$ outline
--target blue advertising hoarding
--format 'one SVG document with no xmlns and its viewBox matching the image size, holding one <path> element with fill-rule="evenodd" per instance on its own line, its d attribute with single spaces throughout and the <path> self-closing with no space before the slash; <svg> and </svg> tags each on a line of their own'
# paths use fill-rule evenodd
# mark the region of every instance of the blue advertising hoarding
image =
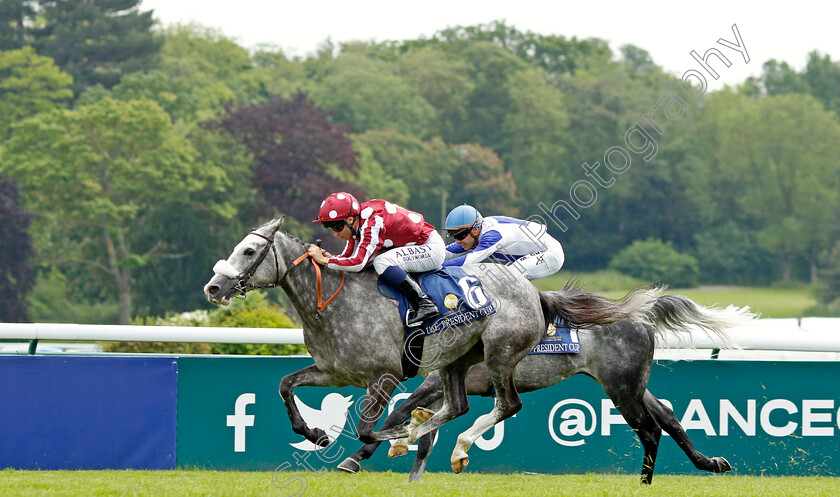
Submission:
<svg viewBox="0 0 840 497">
<path fill-rule="evenodd" d="M 168 469 L 175 467 L 177 359 L 172 358 L 144 357 L 5 356 L 0 359 L 0 468 L 35 469 Z"/>
</svg>

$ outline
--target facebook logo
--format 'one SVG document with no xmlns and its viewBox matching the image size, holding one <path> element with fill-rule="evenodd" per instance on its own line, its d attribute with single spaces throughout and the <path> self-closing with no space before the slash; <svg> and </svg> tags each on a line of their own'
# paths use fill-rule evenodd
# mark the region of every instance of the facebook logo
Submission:
<svg viewBox="0 0 840 497">
<path fill-rule="evenodd" d="M 247 405 L 255 404 L 255 393 L 242 393 L 236 400 L 233 415 L 227 415 L 227 427 L 234 427 L 234 452 L 245 452 L 246 448 L 246 427 L 253 427 L 255 416 L 246 414 Z"/>
</svg>

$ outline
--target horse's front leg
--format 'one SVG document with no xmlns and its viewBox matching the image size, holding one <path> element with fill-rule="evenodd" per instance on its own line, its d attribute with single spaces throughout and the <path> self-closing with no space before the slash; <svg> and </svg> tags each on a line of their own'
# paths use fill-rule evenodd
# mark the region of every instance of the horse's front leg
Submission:
<svg viewBox="0 0 840 497">
<path fill-rule="evenodd" d="M 346 383 L 339 382 L 332 376 L 322 371 L 314 364 L 286 376 L 280 381 L 279 392 L 284 402 L 294 432 L 300 434 L 313 443 L 322 447 L 329 446 L 330 440 L 325 431 L 319 428 L 309 428 L 300 413 L 294 400 L 294 389 L 299 386 L 314 386 L 325 387 L 329 386 L 340 387 L 347 386 Z"/>
</svg>

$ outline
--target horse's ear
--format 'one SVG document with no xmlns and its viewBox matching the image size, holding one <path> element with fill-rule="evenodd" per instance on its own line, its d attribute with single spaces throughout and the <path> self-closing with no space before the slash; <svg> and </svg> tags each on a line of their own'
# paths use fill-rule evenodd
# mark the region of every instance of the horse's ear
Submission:
<svg viewBox="0 0 840 497">
<path fill-rule="evenodd" d="M 278 223 L 272 228 L 271 233 L 273 235 L 278 232 L 284 223 L 286 216 L 284 215 L 278 219 L 274 221 Z"/>
</svg>

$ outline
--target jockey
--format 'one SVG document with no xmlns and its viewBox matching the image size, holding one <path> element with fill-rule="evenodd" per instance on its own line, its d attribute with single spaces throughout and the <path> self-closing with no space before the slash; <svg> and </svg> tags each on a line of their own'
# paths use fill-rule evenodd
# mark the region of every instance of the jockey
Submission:
<svg viewBox="0 0 840 497">
<path fill-rule="evenodd" d="M 422 215 L 387 201 L 376 199 L 360 204 L 354 196 L 345 192 L 338 192 L 330 195 L 322 202 L 317 219 L 312 222 L 321 222 L 323 227 L 332 231 L 335 236 L 347 242 L 341 255 L 334 256 L 314 245 L 310 245 L 309 253 L 317 263 L 342 271 L 359 272 L 372 263 L 374 268 L 384 281 L 404 294 L 413 308 L 406 323 L 410 326 L 415 326 L 438 315 L 439 311 L 435 303 L 407 273 L 439 270 L 444 259 L 445 243 L 434 227 L 425 221 Z"/>
<path fill-rule="evenodd" d="M 545 277 L 555 273 L 561 268 L 564 262 L 564 253 L 561 244 L 548 234 L 544 225 L 524 220 L 502 216 L 494 216 L 482 217 L 478 210 L 469 205 L 465 204 L 455 208 L 447 215 L 444 228 L 455 241 L 446 247 L 446 260 L 442 266 L 458 266 L 478 263 L 490 257 L 515 267 L 529 280 Z"/>
</svg>

